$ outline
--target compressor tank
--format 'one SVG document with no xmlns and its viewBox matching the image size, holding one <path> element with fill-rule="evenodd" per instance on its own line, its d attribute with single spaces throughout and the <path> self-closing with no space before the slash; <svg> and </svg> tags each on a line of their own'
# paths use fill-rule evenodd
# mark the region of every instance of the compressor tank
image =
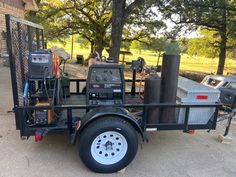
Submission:
<svg viewBox="0 0 236 177">
<path fill-rule="evenodd" d="M 164 54 L 163 59 L 162 68 L 162 72 L 161 81 L 162 79 L 161 86 L 161 103 L 171 103 L 175 104 L 176 103 L 176 99 L 178 83 L 179 68 L 180 62 L 180 55 L 168 55 Z M 175 115 L 175 108 L 163 108 L 162 110 L 160 123 L 174 123 L 176 122 Z"/>
<path fill-rule="evenodd" d="M 144 104 L 156 104 L 160 103 L 160 97 L 161 83 L 161 79 L 157 76 L 152 76 L 150 77 L 145 79 L 144 97 Z M 147 123 L 150 124 L 150 123 L 154 124 L 159 123 L 160 113 L 160 109 L 158 108 L 152 107 L 148 107 L 147 110 Z"/>
</svg>

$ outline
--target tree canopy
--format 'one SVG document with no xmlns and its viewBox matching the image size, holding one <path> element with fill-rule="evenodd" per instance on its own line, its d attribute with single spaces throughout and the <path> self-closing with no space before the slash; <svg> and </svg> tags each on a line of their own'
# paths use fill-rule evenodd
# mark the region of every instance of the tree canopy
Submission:
<svg viewBox="0 0 236 177">
<path fill-rule="evenodd" d="M 200 37 L 192 39 L 179 39 L 182 51 L 191 55 L 199 55 L 213 58 L 219 56 L 219 63 L 217 73 L 222 75 L 224 68 L 226 56 L 232 57 L 236 56 L 236 0 L 96 0 L 98 1 L 90 0 L 36 0 L 40 8 L 39 12 L 30 12 L 26 15 L 29 20 L 42 24 L 45 28 L 46 37 L 50 40 L 65 38 L 73 34 L 78 34 L 84 43 L 89 43 L 91 47 L 91 52 L 95 50 L 102 54 L 104 47 L 110 47 L 109 56 L 118 61 L 121 46 L 128 50 L 132 41 L 137 41 L 131 45 L 139 48 L 152 50 L 159 53 L 163 51 L 166 40 L 170 37 L 174 37 L 184 29 L 191 30 L 196 30 L 200 31 Z M 167 19 L 176 24 L 174 32 L 167 33 L 165 22 Z M 160 35 L 160 29 L 164 29 L 165 34 Z"/>
<path fill-rule="evenodd" d="M 205 29 L 216 32 L 212 37 L 218 39 L 215 40 L 213 45 L 219 47 L 219 63 L 217 71 L 218 74 L 223 74 L 226 56 L 226 52 L 228 48 L 233 47 L 227 45 L 229 37 L 235 37 L 236 31 L 236 1 L 234 0 L 174 0 L 168 0 L 170 1 L 162 0 L 157 0 L 160 12 L 162 13 L 165 18 L 169 19 L 176 24 L 183 24 L 188 25 L 189 28 L 196 28 L 196 26 L 200 26 Z"/>
<path fill-rule="evenodd" d="M 40 5 L 40 11 L 34 16 L 32 20 L 38 22 L 42 23 L 45 27 L 46 34 L 47 38 L 52 39 L 70 35 L 71 34 L 79 34 L 83 38 L 89 41 L 91 45 L 91 50 L 95 50 L 101 53 L 105 44 L 106 38 L 108 33 L 108 29 L 111 23 L 111 0 L 99 0 L 95 1 L 85 0 L 66 0 L 62 1 L 56 0 L 48 0 L 41 4 Z"/>
<path fill-rule="evenodd" d="M 45 28 L 45 34 L 49 40 L 59 39 L 66 37 L 71 34 L 79 34 L 81 38 L 85 39 L 90 43 L 91 47 L 91 52 L 95 50 L 101 55 L 103 50 L 105 46 L 110 46 L 111 50 L 113 46 L 112 39 L 119 34 L 118 32 L 112 33 L 112 29 L 114 29 L 114 23 L 112 26 L 112 12 L 114 13 L 115 9 L 112 10 L 112 3 L 114 7 L 114 1 L 110 0 L 99 0 L 95 1 L 85 0 L 66 0 L 62 1 L 58 0 L 47 0 L 39 2 L 40 11 L 34 15 L 30 14 L 27 17 L 28 19 L 37 23 L 43 24 Z M 126 0 L 128 1 L 124 1 L 126 10 L 125 15 L 122 20 L 124 20 L 122 28 L 122 33 L 124 24 L 126 24 L 124 32 L 119 41 L 123 40 L 127 45 L 127 41 L 130 42 L 134 40 L 139 40 L 142 38 L 147 37 L 155 33 L 164 23 L 156 23 L 157 21 L 153 16 L 155 15 L 153 11 L 152 13 L 150 4 L 144 8 L 136 7 L 142 2 L 139 0 L 132 1 Z M 115 40 L 116 43 L 119 40 Z M 117 5 L 115 8 L 118 9 Z"/>
</svg>

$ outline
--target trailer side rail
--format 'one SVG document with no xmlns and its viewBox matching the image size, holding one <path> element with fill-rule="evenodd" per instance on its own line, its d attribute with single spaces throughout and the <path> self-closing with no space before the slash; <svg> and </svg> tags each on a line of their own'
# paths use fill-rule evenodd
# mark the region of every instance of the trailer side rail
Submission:
<svg viewBox="0 0 236 177">
<path fill-rule="evenodd" d="M 216 127 L 217 119 L 218 115 L 218 111 L 221 106 L 220 104 L 204 104 L 198 105 L 194 104 L 190 105 L 176 104 L 171 104 L 166 103 L 162 104 L 138 104 L 134 105 L 128 104 L 113 106 L 114 107 L 135 108 L 140 108 L 143 112 L 141 125 L 140 125 L 143 131 L 147 131 L 168 130 L 182 130 L 186 132 L 193 129 L 215 129 Z M 52 106 L 48 107 L 44 106 L 26 106 L 16 107 L 15 109 L 20 118 L 21 132 L 21 136 L 29 136 L 34 135 L 36 130 L 45 128 L 49 130 L 50 133 L 63 133 L 68 132 L 72 134 L 75 128 L 73 124 L 73 117 L 78 116 L 73 114 L 73 110 L 85 110 L 93 108 L 103 107 L 110 107 L 107 105 L 92 106 L 84 105 L 64 105 L 60 106 Z M 67 120 L 66 119 L 67 125 L 59 127 L 58 126 L 54 127 L 53 126 L 43 127 L 29 127 L 25 120 L 27 116 L 27 111 L 39 110 L 42 109 L 57 109 L 66 110 Z M 185 108 L 186 110 L 184 119 L 184 123 L 179 124 L 177 123 L 169 123 L 147 124 L 147 117 L 145 114 L 147 113 L 147 109 L 152 107 L 161 108 Z M 193 108 L 208 108 L 210 107 L 215 108 L 214 116 L 209 121 L 207 124 L 189 124 L 189 111 Z"/>
</svg>

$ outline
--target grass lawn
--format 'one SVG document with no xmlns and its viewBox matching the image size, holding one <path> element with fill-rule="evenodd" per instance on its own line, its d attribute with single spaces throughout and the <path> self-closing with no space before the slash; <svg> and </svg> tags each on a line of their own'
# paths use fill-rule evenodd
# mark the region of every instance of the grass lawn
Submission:
<svg viewBox="0 0 236 177">
<path fill-rule="evenodd" d="M 193 57 L 186 54 L 182 54 L 184 55 L 181 55 L 181 60 L 180 69 L 183 70 L 187 70 L 203 72 L 214 73 L 216 72 L 218 63 L 218 58 L 211 59 L 209 58 L 201 57 L 197 56 Z M 157 62 L 157 54 L 154 53 L 150 51 L 146 50 L 141 51 L 141 54 L 138 50 L 134 49 L 130 49 L 133 55 L 131 56 L 126 56 L 125 59 L 127 61 L 131 61 L 136 59 L 139 57 L 143 57 L 149 66 L 150 65 L 156 66 Z M 74 46 L 73 59 L 75 59 L 77 54 L 85 56 L 83 58 L 87 58 L 90 52 L 90 49 L 81 48 L 78 43 L 75 43 Z M 236 60 L 234 60 L 227 58 L 226 61 L 224 74 L 232 73 L 236 73 Z M 56 46 L 64 48 L 70 55 L 71 49 L 71 45 L 69 42 L 65 45 L 64 45 L 60 43 L 49 43 L 48 46 L 49 48 L 56 45 Z M 104 49 L 103 54 L 107 58 L 108 54 Z M 161 60 L 160 63 L 161 65 Z"/>
</svg>

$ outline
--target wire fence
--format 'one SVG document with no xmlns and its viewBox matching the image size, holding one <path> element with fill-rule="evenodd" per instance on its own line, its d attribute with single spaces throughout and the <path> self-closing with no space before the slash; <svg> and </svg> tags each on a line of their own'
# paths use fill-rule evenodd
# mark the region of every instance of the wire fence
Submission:
<svg viewBox="0 0 236 177">
<path fill-rule="evenodd" d="M 23 91 L 25 82 L 26 82 L 28 70 L 28 63 L 29 53 L 45 47 L 44 38 L 43 27 L 37 24 L 8 15 L 6 15 L 7 42 L 9 57 L 10 62 L 13 92 L 14 102 L 14 106 L 23 106 L 24 102 L 23 97 Z"/>
</svg>

